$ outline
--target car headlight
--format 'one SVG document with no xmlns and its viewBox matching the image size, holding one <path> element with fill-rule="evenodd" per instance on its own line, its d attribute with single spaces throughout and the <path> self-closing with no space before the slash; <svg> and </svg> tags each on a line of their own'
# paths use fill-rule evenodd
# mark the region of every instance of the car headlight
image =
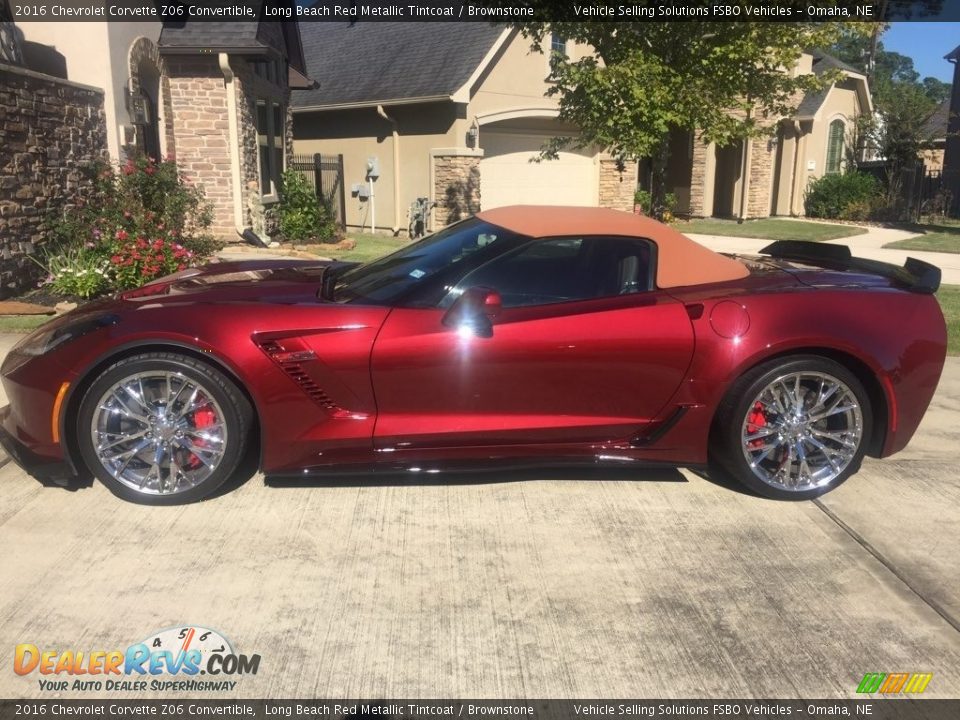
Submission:
<svg viewBox="0 0 960 720">
<path fill-rule="evenodd" d="M 11 353 L 23 355 L 28 358 L 41 356 L 66 343 L 101 328 L 116 324 L 119 320 L 118 316 L 110 314 L 87 316 L 74 319 L 68 319 L 56 320 L 40 327 L 21 341 L 12 349 Z"/>
</svg>

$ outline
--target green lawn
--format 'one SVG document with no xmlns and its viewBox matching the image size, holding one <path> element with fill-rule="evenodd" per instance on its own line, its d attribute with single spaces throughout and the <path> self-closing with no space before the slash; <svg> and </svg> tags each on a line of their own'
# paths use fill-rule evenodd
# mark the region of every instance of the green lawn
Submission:
<svg viewBox="0 0 960 720">
<path fill-rule="evenodd" d="M 947 324 L 948 342 L 948 355 L 960 355 L 960 285 L 941 285 L 937 295 Z"/>
<path fill-rule="evenodd" d="M 823 241 L 864 234 L 868 231 L 861 227 L 789 220 L 772 218 L 745 221 L 741 223 L 731 220 L 714 219 L 710 218 L 677 223 L 675 228 L 685 234 L 700 234 L 776 240 L 796 240 Z"/>
<path fill-rule="evenodd" d="M 886 248 L 951 253 L 960 254 L 960 228 L 955 232 L 928 232 L 917 237 L 893 242 L 882 246 Z"/>
<path fill-rule="evenodd" d="M 390 253 L 407 245 L 409 241 L 405 238 L 396 238 L 386 235 L 358 234 L 348 236 L 357 242 L 355 249 L 347 251 L 339 251 L 332 249 L 328 251 L 318 250 L 320 252 L 336 259 L 345 261 L 366 262 Z"/>
<path fill-rule="evenodd" d="M 12 315 L 10 316 L 0 316 L 0 333 L 5 332 L 24 333 L 29 332 L 52 318 L 54 316 L 40 315 L 24 315 L 20 316 Z"/>
</svg>

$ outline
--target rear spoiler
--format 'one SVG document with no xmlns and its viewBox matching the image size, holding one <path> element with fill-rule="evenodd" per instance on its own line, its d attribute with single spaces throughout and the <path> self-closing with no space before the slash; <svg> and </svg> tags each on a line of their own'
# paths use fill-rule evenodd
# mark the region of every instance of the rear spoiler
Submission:
<svg viewBox="0 0 960 720">
<path fill-rule="evenodd" d="M 780 259 L 802 261 L 818 266 L 838 270 L 852 270 L 874 274 L 887 278 L 914 292 L 932 294 L 938 290 L 941 280 L 941 269 L 931 264 L 908 256 L 902 268 L 885 262 L 861 258 L 853 257 L 849 246 L 807 241 L 783 240 L 774 242 L 760 250 L 759 253 Z"/>
</svg>

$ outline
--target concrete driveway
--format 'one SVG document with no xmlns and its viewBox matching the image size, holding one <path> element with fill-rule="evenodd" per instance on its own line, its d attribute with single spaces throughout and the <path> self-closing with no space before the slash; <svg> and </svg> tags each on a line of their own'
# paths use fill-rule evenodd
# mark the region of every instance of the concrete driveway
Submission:
<svg viewBox="0 0 960 720">
<path fill-rule="evenodd" d="M 260 670 L 220 697 L 687 697 L 692 696 L 851 697 L 864 672 L 934 672 L 926 696 L 960 696 L 960 482 L 956 473 L 960 436 L 960 360 L 952 359 L 916 442 L 892 460 L 866 462 L 861 473 L 821 502 L 779 503 L 752 497 L 685 471 L 544 472 L 425 482 L 355 480 L 308 487 L 266 487 L 259 475 L 212 501 L 185 507 L 147 508 L 120 502 L 99 485 L 72 490 L 41 486 L 0 454 L 0 544 L 4 549 L 0 590 L 0 650 L 8 658 L 0 675 L 0 697 L 42 696 L 36 675 L 17 677 L 9 664 L 15 644 L 29 642 L 48 649 L 122 649 L 159 629 L 190 623 L 213 627 L 233 641 L 236 651 L 262 655 Z M 100 690 L 90 697 L 120 696 Z"/>
</svg>

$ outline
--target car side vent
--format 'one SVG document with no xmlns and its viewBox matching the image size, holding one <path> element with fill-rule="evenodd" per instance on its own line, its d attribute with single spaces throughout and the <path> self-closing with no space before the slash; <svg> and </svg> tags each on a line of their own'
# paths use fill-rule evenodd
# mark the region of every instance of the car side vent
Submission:
<svg viewBox="0 0 960 720">
<path fill-rule="evenodd" d="M 261 349 L 314 401 L 322 407 L 332 413 L 336 413 L 342 410 L 309 375 L 302 366 L 302 362 L 317 358 L 312 351 L 303 349 L 289 351 L 278 342 L 270 340 L 260 344 Z"/>
<path fill-rule="evenodd" d="M 324 390 L 311 379 L 304 371 L 300 364 L 293 362 L 280 362 L 280 366 L 313 400 L 326 409 L 332 412 L 340 410 L 339 406 L 326 394 Z"/>
</svg>

